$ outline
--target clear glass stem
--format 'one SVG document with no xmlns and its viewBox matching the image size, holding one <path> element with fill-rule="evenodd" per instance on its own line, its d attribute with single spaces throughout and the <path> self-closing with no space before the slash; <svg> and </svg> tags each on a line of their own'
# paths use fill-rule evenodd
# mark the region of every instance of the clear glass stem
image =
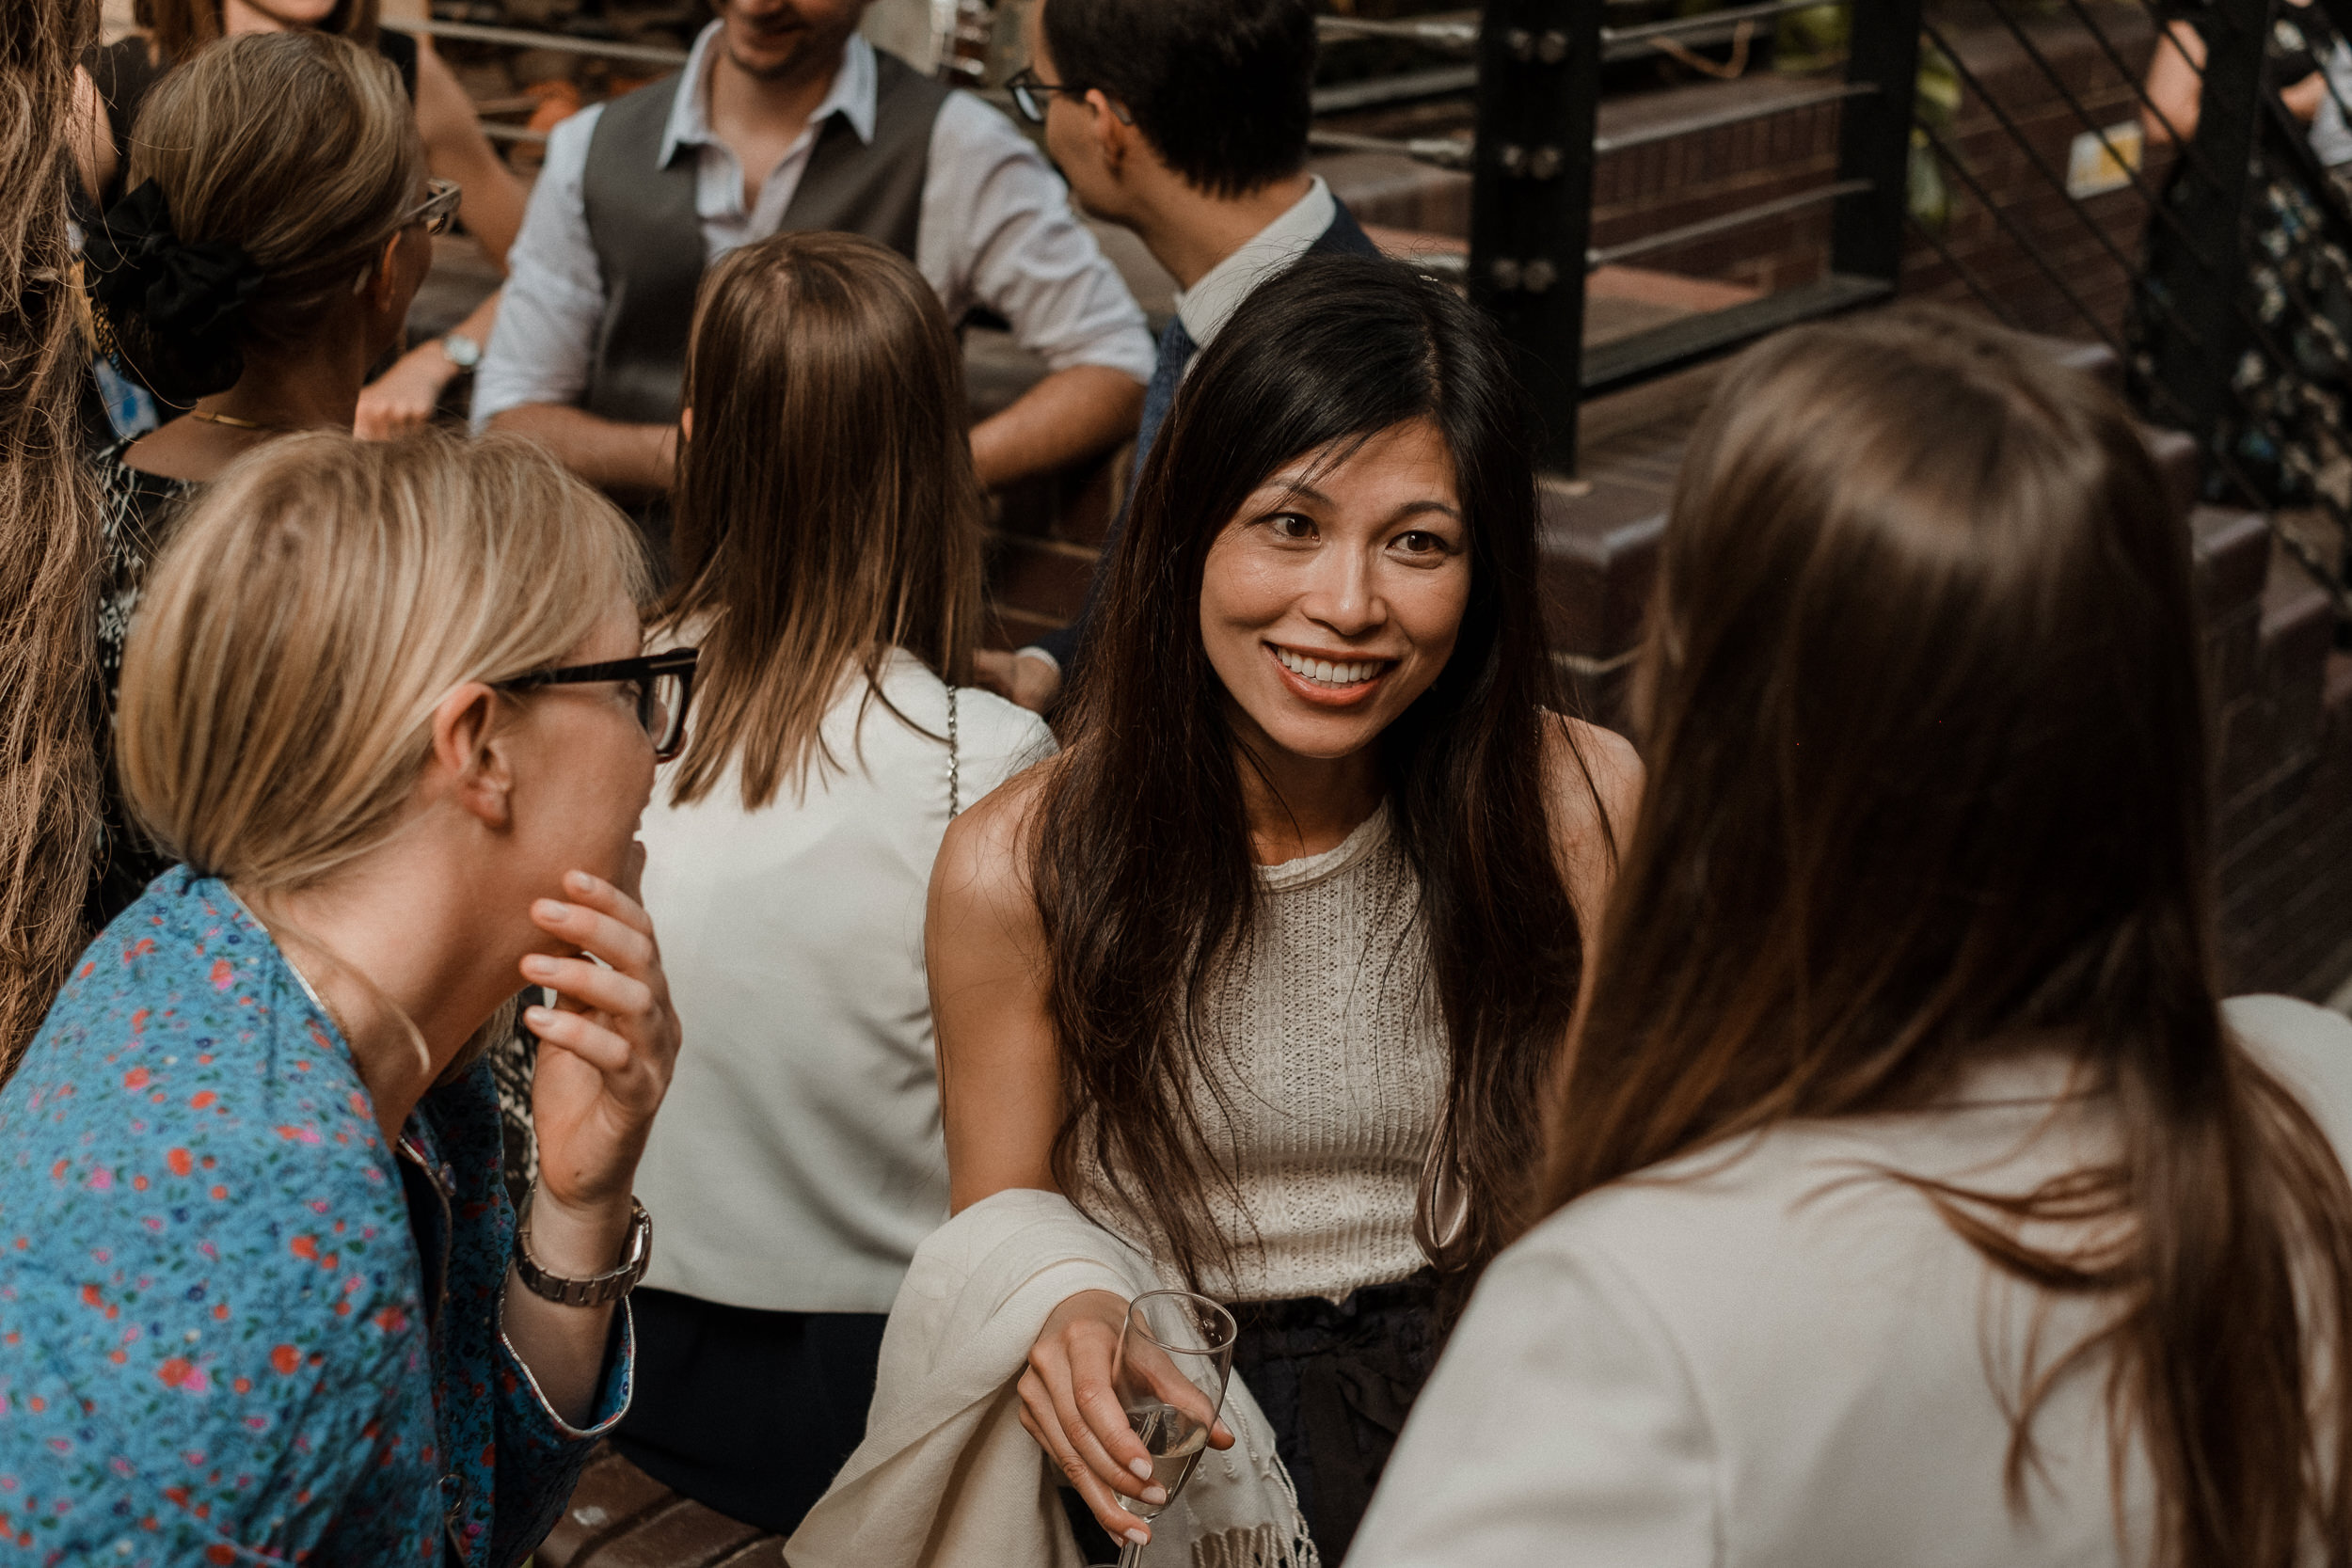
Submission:
<svg viewBox="0 0 2352 1568">
<path fill-rule="evenodd" d="M 1118 1568 L 1137 1568 L 1143 1547 L 1141 1543 L 1127 1541 L 1122 1544 Z"/>
</svg>

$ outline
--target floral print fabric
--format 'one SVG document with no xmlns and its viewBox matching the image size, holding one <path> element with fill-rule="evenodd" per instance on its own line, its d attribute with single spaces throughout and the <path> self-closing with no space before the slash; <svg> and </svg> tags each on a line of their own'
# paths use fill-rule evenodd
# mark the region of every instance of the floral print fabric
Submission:
<svg viewBox="0 0 2352 1568">
<path fill-rule="evenodd" d="M 594 1444 L 626 1406 L 630 1359 L 626 1310 L 618 1314 L 594 1428 L 576 1432 L 552 1415 L 498 1326 L 515 1222 L 500 1180 L 500 1121 L 486 1067 L 480 1065 L 428 1094 L 390 1150 L 339 1034 L 262 928 L 221 883 L 180 868 L 163 877 L 91 945 L 0 1099 L 0 1563 L 417 1563 L 514 1564 L 553 1523 Z"/>
</svg>

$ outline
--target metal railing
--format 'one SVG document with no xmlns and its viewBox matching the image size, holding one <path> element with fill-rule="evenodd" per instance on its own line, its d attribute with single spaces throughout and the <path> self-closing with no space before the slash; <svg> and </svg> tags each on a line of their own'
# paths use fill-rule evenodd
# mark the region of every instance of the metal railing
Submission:
<svg viewBox="0 0 2352 1568">
<path fill-rule="evenodd" d="M 1580 405 L 1586 398 L 1668 373 L 1791 325 L 1883 299 L 1894 293 L 1899 266 L 1912 103 L 1918 61 L 1919 0 L 1880 0 L 1851 8 L 1852 39 L 1844 80 L 1732 107 L 1710 109 L 1603 136 L 1597 128 L 1603 63 L 1711 40 L 1806 8 L 1793 0 L 1741 6 L 1692 16 L 1613 27 L 1607 18 L 1627 0 L 1491 0 L 1483 16 L 1476 133 L 1471 147 L 1446 149 L 1449 160 L 1467 156 L 1473 176 L 1468 287 L 1524 352 L 1546 423 L 1544 453 L 1550 467 L 1574 471 Z M 1635 149 L 1833 104 L 1840 111 L 1840 141 L 1835 175 L 1820 184 L 1605 245 L 1593 243 L 1596 162 Z M 1694 314 L 1611 342 L 1584 346 L 1586 277 L 1595 270 L 1823 207 L 1832 213 L 1831 263 L 1820 280 L 1731 307 Z"/>
<path fill-rule="evenodd" d="M 2282 9 L 2275 0 L 2213 0 L 2201 15 L 2204 44 L 2195 132 L 2185 139 L 2146 88 L 2147 51 L 2134 46 L 2163 34 L 2167 14 L 2131 0 L 2094 8 L 2080 0 L 2038 7 L 2022 0 L 1984 0 L 1983 10 L 2042 87 L 2028 111 L 1970 68 L 1965 50 L 1930 17 L 1924 34 L 2040 186 L 2038 207 L 2056 221 L 2028 223 L 2017 192 L 1994 193 L 1948 132 L 1922 120 L 1919 131 L 1939 170 L 1967 196 L 2064 308 L 2064 321 L 2020 319 L 2014 295 L 1957 252 L 1934 225 L 1914 221 L 1911 231 L 1987 311 L 2014 325 L 2098 341 L 2123 364 L 2127 388 L 2146 419 L 2192 433 L 2204 453 L 2206 495 L 2272 514 L 2275 536 L 2333 596 L 2341 624 L 2352 619 L 2343 563 L 2352 529 L 2352 448 L 2345 443 L 2344 411 L 2352 390 L 2352 354 L 2339 326 L 2352 298 L 2329 299 L 2329 286 L 2352 284 L 2352 205 L 2312 150 L 2306 127 L 2285 110 L 2266 59 Z M 2133 114 L 2172 145 L 2170 168 L 2159 179 L 2114 135 L 2113 111 L 2093 108 L 2052 55 L 2059 40 L 2084 42 L 2127 89 Z M 2105 153 L 2140 223 L 2140 234 L 2118 233 L 2117 214 L 2078 197 L 2045 146 L 2047 103 L 2055 102 L 2074 134 Z M 2086 245 L 2107 278 L 2128 279 L 2129 303 L 2121 319 L 2091 303 L 2086 267 L 2059 251 Z M 2280 509 L 2307 509 L 2328 519 L 2338 539 L 2332 552 L 2276 522 Z M 2352 37 L 2352 0 L 2315 0 L 2339 36 Z M 2340 84 L 2322 72 L 2328 94 L 2345 111 Z"/>
</svg>

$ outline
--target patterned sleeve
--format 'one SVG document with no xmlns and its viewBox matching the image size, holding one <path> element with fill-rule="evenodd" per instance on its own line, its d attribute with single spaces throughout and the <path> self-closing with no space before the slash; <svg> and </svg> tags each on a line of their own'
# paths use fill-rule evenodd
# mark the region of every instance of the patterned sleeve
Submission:
<svg viewBox="0 0 2352 1568">
<path fill-rule="evenodd" d="M 344 1053 L 319 1031 L 254 932 L 232 922 L 138 931 L 149 899 L 98 939 L 0 1100 L 0 1531 L 38 1560 L 169 1563 L 285 1560 L 332 1540 L 353 1560 L 401 1562 L 439 1535 L 428 1498 L 398 1497 L 355 1512 L 367 1478 L 430 1455 L 436 1442 L 429 1404 L 413 1397 L 428 1368 L 416 1263 L 396 1178 Z"/>
<path fill-rule="evenodd" d="M 485 1563 L 500 1568 L 522 1561 L 552 1527 L 598 1441 L 617 1421 L 630 1400 L 633 1339 L 627 1306 L 615 1312 L 591 1424 L 576 1429 L 558 1417 L 503 1332 L 503 1306 L 516 1225 L 503 1180 L 501 1130 L 494 1078 L 486 1059 L 427 1096 L 421 1110 L 429 1121 L 446 1171 L 458 1239 L 449 1253 L 447 1324 L 452 1365 L 473 1369 L 485 1385 L 475 1399 L 453 1404 L 448 1412 L 455 1469 L 471 1477 L 472 1498 L 460 1499 L 460 1528 L 470 1536 L 489 1535 Z"/>
<path fill-rule="evenodd" d="M 598 1440 L 614 1427 L 630 1402 L 634 1327 L 626 1303 L 616 1311 L 593 1418 L 587 1428 L 571 1428 L 548 1404 L 529 1370 L 501 1331 L 497 1357 L 497 1489 L 501 1499 L 489 1561 L 501 1565 L 523 1560 L 554 1526 Z"/>
</svg>

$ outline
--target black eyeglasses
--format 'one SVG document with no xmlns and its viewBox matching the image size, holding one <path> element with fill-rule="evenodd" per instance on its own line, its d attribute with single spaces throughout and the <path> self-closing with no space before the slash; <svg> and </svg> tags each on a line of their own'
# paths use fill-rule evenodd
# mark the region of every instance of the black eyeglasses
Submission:
<svg viewBox="0 0 2352 1568">
<path fill-rule="evenodd" d="M 1062 93 L 1081 98 L 1090 88 L 1081 86 L 1045 82 L 1038 76 L 1032 67 L 1025 67 L 1005 81 L 1005 85 L 1021 115 L 1032 124 L 1043 125 L 1048 103 L 1053 95 Z"/>
<path fill-rule="evenodd" d="M 427 181 L 428 195 L 408 215 L 404 225 L 424 223 L 429 235 L 438 235 L 446 231 L 453 221 L 462 198 L 462 190 L 455 182 L 436 178 Z"/>
<path fill-rule="evenodd" d="M 634 686 L 636 718 L 653 742 L 657 761 L 670 761 L 683 750 L 686 731 L 685 723 L 699 649 L 688 648 L 621 660 L 562 667 L 491 683 L 493 689 L 519 693 L 544 687 L 610 681 Z"/>
</svg>

